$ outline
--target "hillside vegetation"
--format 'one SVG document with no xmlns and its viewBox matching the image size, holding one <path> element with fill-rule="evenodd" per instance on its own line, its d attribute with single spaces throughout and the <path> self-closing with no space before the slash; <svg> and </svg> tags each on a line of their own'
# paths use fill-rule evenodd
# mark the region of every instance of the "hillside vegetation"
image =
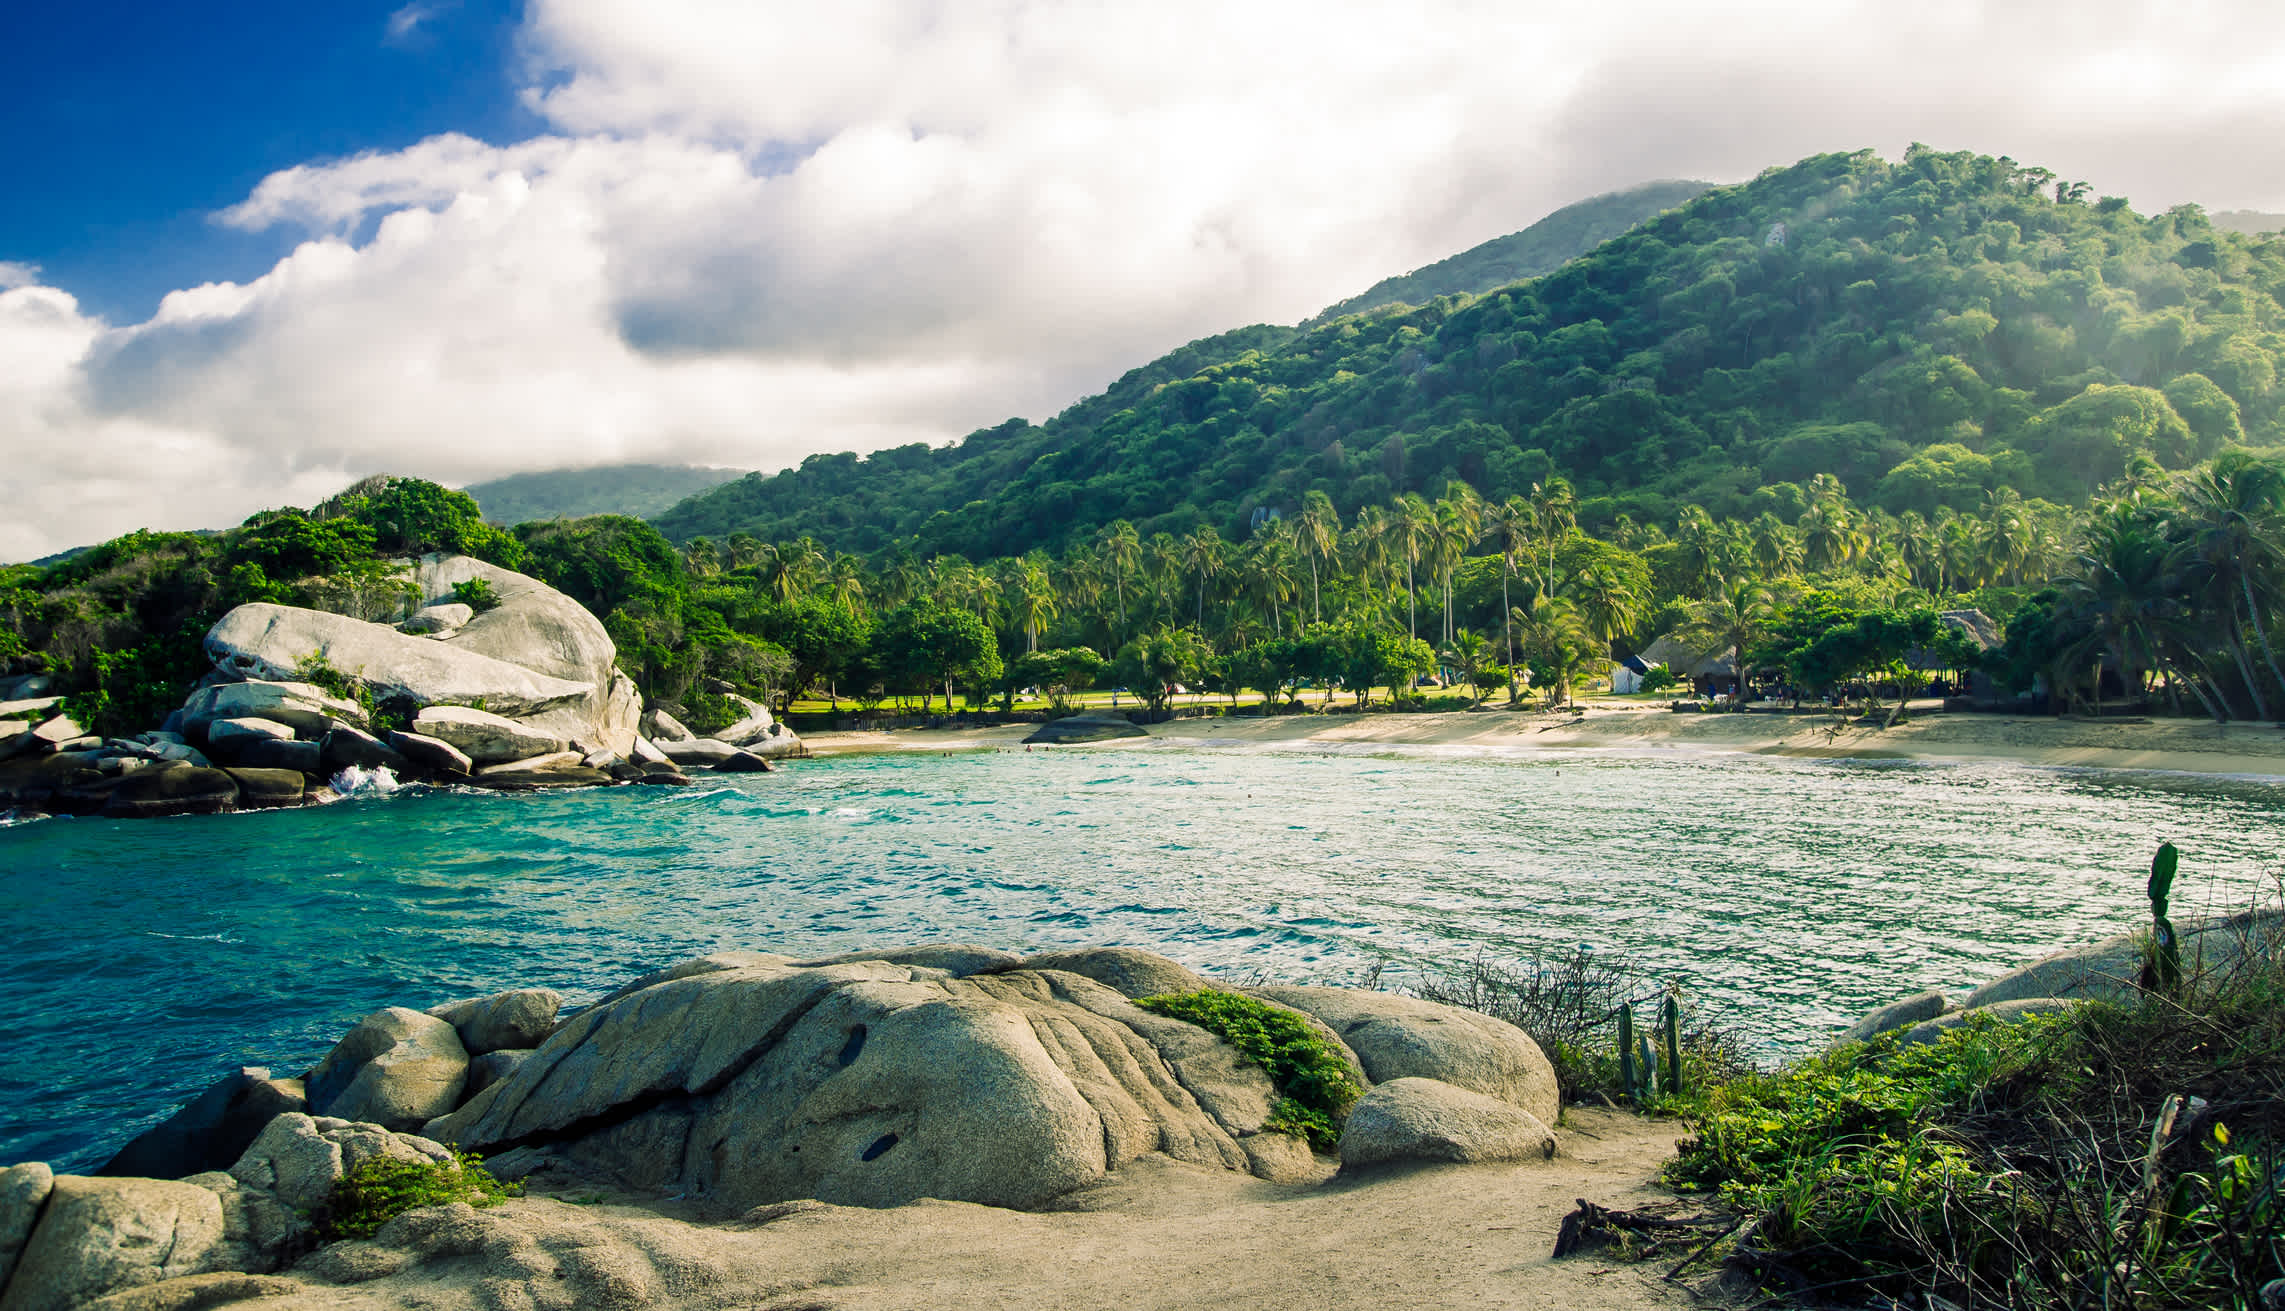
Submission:
<svg viewBox="0 0 2285 1311">
<path fill-rule="evenodd" d="M 2233 442 L 2278 443 L 2278 296 L 2285 287 L 2285 244 L 2220 232 L 2193 206 L 2149 217 L 2009 160 L 1915 149 L 1893 164 L 1868 153 L 1819 156 L 1698 197 L 1539 279 L 1478 297 L 1340 318 L 1303 333 L 1258 326 L 1202 340 L 1133 372 L 1042 426 L 1014 419 L 950 447 L 818 455 L 778 476 L 751 475 L 687 501 L 655 521 L 675 541 L 740 532 L 771 540 L 808 535 L 829 548 L 868 553 L 902 541 L 919 554 L 998 555 L 1064 545 L 1122 518 L 1148 533 L 1206 526 L 1238 536 L 1259 506 L 1289 515 L 1315 490 L 1347 514 L 1410 490 L 1434 497 L 1456 479 L 1497 501 L 1560 473 L 1578 489 L 1582 524 L 1666 520 L 1692 502 L 1720 517 L 1799 512 L 1809 477 L 1835 475 L 1855 500 L 1895 511 L 1969 508 L 1994 487 L 2074 503 L 2146 461 L 2179 470 Z"/>
<path fill-rule="evenodd" d="M 478 502 L 486 519 L 501 524 L 602 514 L 623 514 L 646 518 L 661 514 L 685 498 L 738 477 L 738 471 L 704 467 L 637 463 L 521 474 L 471 485 L 463 489 Z"/>
<path fill-rule="evenodd" d="M 1653 182 L 1565 206 L 1519 232 L 1500 237 L 1406 274 L 1385 279 L 1360 294 L 1334 304 L 1300 325 L 1304 330 L 1344 316 L 1395 305 L 1423 306 L 1442 296 L 1476 295 L 1548 273 L 1658 214 L 1678 206 L 1712 188 L 1712 183 L 1671 180 Z"/>
</svg>

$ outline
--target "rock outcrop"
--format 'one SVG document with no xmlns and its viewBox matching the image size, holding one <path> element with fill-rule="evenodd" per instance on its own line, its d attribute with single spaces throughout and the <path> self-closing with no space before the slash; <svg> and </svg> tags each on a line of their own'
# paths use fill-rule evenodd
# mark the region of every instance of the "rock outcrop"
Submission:
<svg viewBox="0 0 2285 1311">
<path fill-rule="evenodd" d="M 0 1311 L 72 1311 L 101 1295 L 125 1288 L 222 1268 L 237 1254 L 227 1248 L 222 1202 L 215 1192 L 189 1183 L 153 1179 L 58 1176 L 0 1296 Z"/>
<path fill-rule="evenodd" d="M 1078 744 L 1126 738 L 1148 737 L 1148 733 L 1122 714 L 1108 710 L 1094 710 L 1049 721 L 1024 739 L 1025 744 Z"/>
<path fill-rule="evenodd" d="M 1391 993 L 1330 987 L 1260 987 L 1247 990 L 1250 995 L 1295 1009 L 1321 1020 L 1359 1059 L 1368 1078 L 1377 1084 L 1409 1077 L 1427 1078 L 1485 1095 L 1530 1112 L 1544 1124 L 1554 1124 L 1560 1112 L 1560 1091 L 1552 1065 L 1536 1044 L 1518 1028 L 1492 1016 Z"/>
<path fill-rule="evenodd" d="M 1408 1161 L 1465 1162 L 1550 1159 L 1558 1147 L 1554 1133 L 1539 1117 L 1507 1102 L 1433 1079 L 1405 1077 L 1378 1084 L 1353 1106 L 1338 1145 L 1343 1169 Z"/>
<path fill-rule="evenodd" d="M 321 1114 L 379 1124 L 392 1129 L 411 1129 L 451 1110 L 461 1097 L 469 1058 L 452 1023 L 436 1017 L 393 1006 L 366 1017 L 310 1072 L 305 1082 L 310 1108 Z"/>
</svg>

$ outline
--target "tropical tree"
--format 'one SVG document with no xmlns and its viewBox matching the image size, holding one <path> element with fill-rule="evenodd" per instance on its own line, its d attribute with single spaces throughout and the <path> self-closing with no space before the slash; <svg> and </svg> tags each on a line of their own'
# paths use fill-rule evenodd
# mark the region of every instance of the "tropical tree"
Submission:
<svg viewBox="0 0 2285 1311">
<path fill-rule="evenodd" d="M 1416 568 L 1435 541 L 1438 526 L 1435 511 L 1423 498 L 1413 493 L 1407 493 L 1396 502 L 1395 511 L 1388 521 L 1388 530 L 1391 535 L 1390 554 L 1404 561 L 1409 635 L 1417 641 L 1416 596 Z"/>
<path fill-rule="evenodd" d="M 1776 615 L 1775 600 L 1769 588 L 1750 575 L 1730 579 L 1714 597 L 1691 606 L 1684 624 L 1676 632 L 1677 641 L 1702 656 L 1731 653 L 1735 677 L 1733 706 L 1743 706 L 1750 655 Z"/>
<path fill-rule="evenodd" d="M 1185 570 L 1197 577 L 1197 621 L 1202 630 L 1204 625 L 1205 599 L 1209 582 L 1224 571 L 1226 564 L 1226 542 L 1211 525 L 1200 525 L 1181 542 L 1181 558 Z"/>
<path fill-rule="evenodd" d="M 2233 453 L 2184 479 L 2179 491 L 2180 513 L 2176 526 L 2183 563 L 2192 584 L 2215 613 L 2229 616 L 2221 634 L 2254 703 L 2257 718 L 2271 718 L 2243 633 L 2249 628 L 2254 634 L 2272 679 L 2285 689 L 2285 674 L 2279 667 L 2263 617 L 2276 603 L 2280 567 L 2285 564 L 2285 524 L 2280 524 L 2280 504 L 2285 501 L 2285 475 L 2275 466 Z"/>
<path fill-rule="evenodd" d="M 1335 553 L 1341 537 L 1341 526 L 1338 511 L 1326 493 L 1312 489 L 1305 497 L 1297 525 L 1296 539 L 1311 568 L 1311 623 L 1322 622 L 1319 586 L 1320 565 L 1330 568 L 1336 559 Z"/>
<path fill-rule="evenodd" d="M 1103 532 L 1101 554 L 1111 579 L 1117 602 L 1117 635 L 1122 644 L 1128 625 L 1126 594 L 1128 583 L 1143 566 L 1143 546 L 1136 529 L 1132 523 L 1123 518 L 1110 524 Z"/>
<path fill-rule="evenodd" d="M 1514 635 L 1515 629 L 1510 588 L 1518 563 L 1534 540 L 1534 517 L 1529 503 L 1519 496 L 1512 496 L 1487 511 L 1488 534 L 1502 562 L 1502 627 L 1506 645 L 1506 663 L 1512 670 L 1516 663 Z M 1509 686 L 1511 703 L 1516 699 L 1512 680 Z"/>
</svg>

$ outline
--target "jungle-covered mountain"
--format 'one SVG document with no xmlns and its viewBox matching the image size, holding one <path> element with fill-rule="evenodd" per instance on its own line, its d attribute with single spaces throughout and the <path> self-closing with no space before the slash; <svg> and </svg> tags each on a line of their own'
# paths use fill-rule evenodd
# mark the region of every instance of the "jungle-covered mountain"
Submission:
<svg viewBox="0 0 2285 1311">
<path fill-rule="evenodd" d="M 487 520 L 502 524 L 603 514 L 621 514 L 645 517 L 659 515 L 687 497 L 738 477 L 740 471 L 707 467 L 632 463 L 591 468 L 519 474 L 468 486 L 463 489 L 479 503 Z"/>
<path fill-rule="evenodd" d="M 1662 180 L 1591 198 L 1559 209 L 1521 231 L 1500 237 L 1406 274 L 1384 279 L 1360 294 L 1334 304 L 1300 325 L 1305 330 L 1344 316 L 1396 305 L 1422 306 L 1441 296 L 1477 295 L 1548 273 L 1658 214 L 1678 206 L 1712 188 L 1712 183 L 1682 180 Z"/>
<path fill-rule="evenodd" d="M 1819 156 L 1696 196 L 1542 277 L 1479 295 L 1345 316 L 1304 331 L 1258 325 L 1198 341 L 1138 369 L 1042 425 L 1014 419 L 949 446 L 817 455 L 776 476 L 753 474 L 690 499 L 655 520 L 671 538 L 809 536 L 829 548 L 870 554 L 902 542 L 915 551 L 987 558 L 1064 545 L 1123 517 L 1145 534 L 1207 525 L 1241 538 L 1258 506 L 1290 515 L 1311 490 L 1328 494 L 1342 513 L 1462 479 L 1495 501 L 1562 473 L 1578 490 L 1581 525 L 1669 521 L 1688 503 L 1720 517 L 1799 513 L 1810 477 L 1836 475 L 1854 499 L 1893 511 L 1970 508 L 1995 486 L 2074 504 L 2144 464 L 2181 469 L 2231 443 L 2280 444 L 2279 299 L 2285 295 L 2285 243 L 2221 231 L 2194 205 L 2150 216 L 2014 160 L 1914 147 L 1893 163 L 1869 151 Z"/>
</svg>

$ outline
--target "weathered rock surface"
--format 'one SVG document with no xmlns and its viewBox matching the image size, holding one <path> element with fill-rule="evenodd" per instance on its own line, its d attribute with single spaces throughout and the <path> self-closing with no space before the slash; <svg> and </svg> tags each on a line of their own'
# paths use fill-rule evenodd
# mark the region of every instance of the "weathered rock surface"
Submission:
<svg viewBox="0 0 2285 1311">
<path fill-rule="evenodd" d="M 1025 970 L 957 978 L 932 968 L 870 960 L 803 968 L 770 956 L 724 954 L 593 1007 L 570 1020 L 509 1075 L 426 1128 L 439 1139 L 484 1152 L 543 1142 L 584 1168 L 607 1172 L 636 1187 L 670 1187 L 729 1210 L 800 1197 L 889 1206 L 923 1196 L 1033 1207 L 1148 1151 L 1241 1172 L 1254 1167 L 1243 1140 L 1259 1133 L 1274 1098 L 1261 1069 L 1200 1028 L 1143 1012 L 1112 990 L 1073 973 Z"/>
<path fill-rule="evenodd" d="M 59 714 L 38 723 L 29 731 L 34 740 L 59 750 L 68 749 L 67 745 L 87 736 L 85 729 L 73 717 Z"/>
<path fill-rule="evenodd" d="M 1981 1017 L 2002 1023 L 2016 1023 L 2028 1018 L 2066 1010 L 2086 999 L 2050 998 L 2019 998 L 1982 1007 L 1954 1011 L 1913 1026 L 1898 1040 L 1901 1045 L 1910 1046 L 1931 1043 Z"/>
<path fill-rule="evenodd" d="M 2009 972 L 1970 992 L 1961 1004 L 1971 1010 L 2017 999 L 2064 997 L 2131 1001 L 2138 995 L 2147 933 L 2120 934 L 2093 944 L 2061 951 Z M 2233 969 L 2246 958 L 2248 945 L 2270 948 L 2285 939 L 2285 912 L 2273 909 L 2208 919 L 2177 921 L 2177 937 L 2184 970 L 2191 975 Z"/>
<path fill-rule="evenodd" d="M 1431 1079 L 1406 1076 L 1370 1088 L 1352 1108 L 1338 1147 L 1344 1169 L 1406 1161 L 1468 1162 L 1549 1159 L 1557 1149 L 1554 1134 L 1540 1118 L 1508 1102 Z"/>
<path fill-rule="evenodd" d="M 477 766 L 508 763 L 566 751 L 566 738 L 487 711 L 454 705 L 432 705 L 420 710 L 413 723 L 413 733 L 443 741 L 455 747 Z"/>
<path fill-rule="evenodd" d="M 330 613 L 256 602 L 230 611 L 208 632 L 205 651 L 223 670 L 249 679 L 288 680 L 299 663 L 313 653 L 323 655 L 334 668 L 366 685 L 378 701 L 401 697 L 419 704 L 467 705 L 479 700 L 518 716 L 591 702 L 600 692 L 593 684 L 553 677 L 460 644 L 465 631 L 448 640 L 409 636 L 391 627 Z"/>
<path fill-rule="evenodd" d="M 308 799 L 306 775 L 296 770 L 252 767 L 230 767 L 223 770 L 239 786 L 238 809 L 259 809 L 296 806 Z"/>
<path fill-rule="evenodd" d="M 493 776 L 513 771 L 526 772 L 544 771 L 564 766 L 579 765 L 583 763 L 583 755 L 575 750 L 563 750 L 510 761 L 501 764 L 480 766 L 477 771 L 479 778 Z"/>
<path fill-rule="evenodd" d="M 624 756 L 629 751 L 642 701 L 631 680 L 616 668 L 616 649 L 599 619 L 576 601 L 535 579 L 464 556 L 431 555 L 414 562 L 410 576 L 420 596 L 432 602 L 447 600 L 463 582 L 478 578 L 489 585 L 499 602 L 444 638 L 414 639 L 494 658 L 546 677 L 586 686 L 592 690 L 571 702 L 510 712 L 542 730 Z"/>
<path fill-rule="evenodd" d="M 310 1107 L 319 1114 L 377 1124 L 392 1129 L 412 1129 L 451 1110 L 460 1100 L 469 1059 L 452 1023 L 398 1006 L 378 1011 L 359 1022 L 310 1073 L 305 1083 Z"/>
<path fill-rule="evenodd" d="M 1560 1092 L 1552 1066 L 1536 1044 L 1519 1029 L 1494 1017 L 1390 993 L 1327 987 L 1264 987 L 1245 990 L 1252 996 L 1290 1007 L 1323 1021 L 1359 1059 L 1367 1076 L 1376 1084 L 1407 1077 L 1428 1078 L 1487 1095 L 1529 1112 L 1544 1124 L 1554 1124 L 1560 1112 Z"/>
<path fill-rule="evenodd" d="M 1099 709 L 1050 721 L 1024 739 L 1027 744 L 1076 744 L 1124 738 L 1148 737 L 1148 733 L 1118 712 Z"/>
<path fill-rule="evenodd" d="M 697 736 L 666 710 L 654 708 L 641 715 L 640 726 L 642 735 L 662 749 L 666 744 L 694 740 Z"/>
<path fill-rule="evenodd" d="M 221 1202 L 215 1193 L 188 1183 L 163 1180 L 59 1176 L 0 1298 L 0 1311 L 71 1311 L 102 1295 L 122 1289 L 213 1269 L 215 1261 L 228 1259 Z"/>
<path fill-rule="evenodd" d="M 1929 990 L 1904 999 L 1869 1013 L 1842 1034 L 1840 1042 L 1863 1042 L 1881 1034 L 1934 1019 L 1944 1014 L 1950 1001 L 1942 991 Z"/>
<path fill-rule="evenodd" d="M 716 767 L 740 753 L 740 749 L 714 739 L 691 738 L 676 740 L 662 740 L 657 743 L 658 749 L 674 764 L 685 767 Z"/>
<path fill-rule="evenodd" d="M 419 768 L 434 772 L 465 775 L 472 774 L 475 768 L 474 762 L 458 748 L 440 738 L 394 730 L 388 734 L 387 743 Z"/>
<path fill-rule="evenodd" d="M 772 772 L 774 768 L 769 761 L 749 750 L 741 749 L 714 764 L 713 768 L 718 772 L 737 773 Z"/>
<path fill-rule="evenodd" d="M 1023 960 L 1013 953 L 998 949 L 963 943 L 923 944 L 909 947 L 860 950 L 796 963 L 802 968 L 870 961 L 942 970 L 956 977 L 974 974 L 999 972 L 1020 966 Z"/>
<path fill-rule="evenodd" d="M 31 1234 L 39 1214 L 52 1190 L 53 1176 L 49 1166 L 38 1161 L 11 1166 L 0 1171 L 0 1290 L 4 1290 L 16 1262 Z"/>
<path fill-rule="evenodd" d="M 109 1294 L 86 1303 L 82 1311 L 199 1311 L 309 1291 L 306 1284 L 289 1278 L 233 1272 L 214 1272 L 170 1279 Z"/>
<path fill-rule="evenodd" d="M 247 719 L 273 721 L 313 739 L 321 736 L 337 722 L 361 725 L 365 722 L 364 710 L 356 702 L 332 696 L 310 683 L 257 678 L 253 681 L 221 683 L 193 693 L 183 708 L 185 731 L 195 736 L 207 733 L 216 721 Z"/>
<path fill-rule="evenodd" d="M 531 1056 L 531 1050 L 510 1048 L 490 1051 L 473 1058 L 469 1066 L 466 1091 L 470 1097 L 509 1076 Z"/>
<path fill-rule="evenodd" d="M 797 735 L 781 721 L 771 726 L 767 733 L 752 738 L 744 745 L 743 749 L 766 760 L 775 760 L 799 757 L 806 754 L 807 748 Z"/>
<path fill-rule="evenodd" d="M 336 1180 L 370 1159 L 443 1162 L 451 1159 L 449 1150 L 425 1138 L 392 1132 L 374 1124 L 289 1112 L 273 1118 L 229 1171 L 201 1173 L 183 1181 L 210 1190 L 220 1201 L 233 1269 L 263 1273 L 274 1270 L 302 1254 L 312 1242 L 312 1218 L 327 1201 Z"/>
<path fill-rule="evenodd" d="M 470 782 L 477 786 L 498 791 L 527 791 L 609 785 L 614 781 L 609 772 L 582 765 L 574 753 L 562 753 L 537 764 L 518 762 L 480 771 Z"/>
<path fill-rule="evenodd" d="M 218 769 L 183 766 L 169 769 L 144 769 L 120 776 L 110 788 L 102 806 L 102 814 L 111 818 L 153 818 L 179 815 L 220 813 L 235 808 L 239 800 L 239 784 L 227 773 Z"/>
<path fill-rule="evenodd" d="M 428 1013 L 452 1025 L 465 1051 L 473 1057 L 504 1049 L 536 1047 L 552 1033 L 562 1000 L 558 993 L 541 987 L 507 991 L 484 997 L 451 1002 L 430 1009 Z"/>
<path fill-rule="evenodd" d="M 1203 978 L 1171 959 L 1144 950 L 1121 947 L 1103 947 L 1041 953 L 1011 965 L 1015 968 L 1069 971 L 1097 981 L 1131 999 L 1157 995 L 1193 992 L 1209 986 Z"/>
<path fill-rule="evenodd" d="M 165 1121 L 140 1134 L 95 1172 L 99 1175 L 179 1179 L 207 1171 L 228 1169 L 243 1155 L 263 1128 L 278 1115 L 306 1110 L 307 1102 L 300 1080 L 273 1079 L 265 1067 L 243 1067 L 215 1083 Z"/>
</svg>

